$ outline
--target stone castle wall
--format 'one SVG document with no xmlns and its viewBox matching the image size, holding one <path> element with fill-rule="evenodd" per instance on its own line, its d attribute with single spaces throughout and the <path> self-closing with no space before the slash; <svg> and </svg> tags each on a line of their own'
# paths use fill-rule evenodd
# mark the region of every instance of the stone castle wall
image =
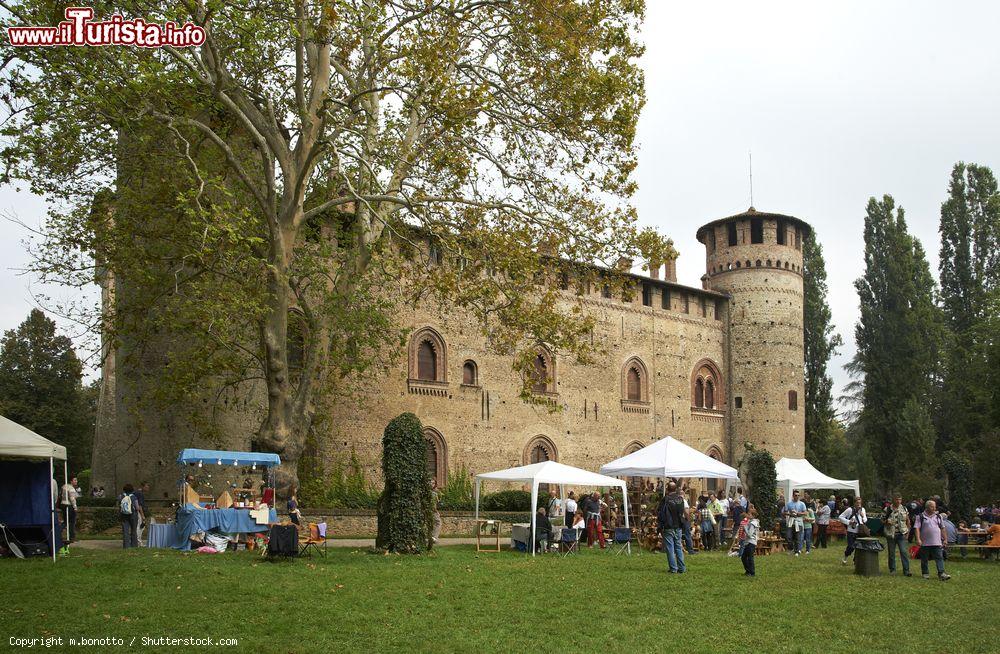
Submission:
<svg viewBox="0 0 1000 654">
<path fill-rule="evenodd" d="M 360 393 L 361 403 L 335 405 L 330 412 L 337 427 L 321 447 L 327 457 L 345 457 L 352 447 L 377 479 L 382 429 L 394 417 L 407 410 L 416 414 L 438 443 L 440 461 L 452 472 L 463 467 L 474 473 L 530 463 L 532 446 L 541 442 L 551 458 L 570 465 L 593 470 L 631 450 L 672 434 L 702 451 L 727 454 L 725 411 L 692 411 L 691 376 L 696 363 L 707 358 L 723 367 L 725 346 L 724 321 L 715 319 L 716 306 L 723 307 L 726 298 L 696 289 L 671 286 L 671 309 L 661 309 L 663 285 L 652 289 L 651 306 L 643 306 L 640 290 L 632 302 L 590 294 L 584 300 L 586 309 L 598 319 L 592 336 L 599 351 L 593 364 L 582 365 L 555 353 L 555 392 L 538 405 L 520 399 L 521 380 L 512 367 L 513 360 L 490 352 L 474 323 L 459 311 L 442 316 L 417 309 L 400 317 L 415 328 L 431 327 L 440 335 L 446 346 L 447 382 L 433 395 L 410 381 L 407 351 L 389 367 L 389 373 Z M 623 402 L 623 379 L 626 363 L 640 361 L 646 375 L 645 402 Z M 478 384 L 462 385 L 463 364 L 474 360 L 478 371 Z M 706 316 L 700 310 L 702 297 L 706 300 Z M 552 401 L 559 409 L 552 412 L 547 401 Z"/>
<path fill-rule="evenodd" d="M 738 244 L 729 248 L 726 219 L 701 228 L 698 238 L 707 245 L 711 233 L 716 243 L 709 249 L 703 290 L 652 277 L 633 276 L 635 294 L 628 303 L 619 297 L 606 298 L 598 287 L 583 298 L 583 307 L 597 319 L 592 338 L 598 350 L 593 363 L 585 366 L 553 352 L 554 386 L 534 403 L 519 398 L 522 383 L 510 357 L 491 352 L 473 319 L 459 310 L 443 313 L 421 306 L 402 309 L 399 323 L 440 340 L 443 378 L 433 383 L 414 381 L 413 346 L 394 360 L 385 362 L 375 379 L 366 381 L 353 397 L 322 408 L 325 418 L 317 430 L 317 456 L 329 465 L 356 452 L 370 480 L 380 482 L 380 442 L 385 425 L 398 414 L 411 410 L 421 419 L 435 448 L 439 482 L 462 468 L 474 473 L 530 463 L 533 453 L 590 470 L 668 434 L 699 450 L 736 465 L 747 441 L 763 445 L 777 457 L 804 455 L 804 415 L 801 251 L 795 247 L 795 230 L 809 227 L 793 217 L 785 221 L 789 245 L 776 245 L 777 219 L 764 219 L 764 243 L 751 243 L 749 215 L 736 217 Z M 170 347 L 167 337 L 146 356 L 129 358 L 116 351 L 104 373 L 94 464 L 94 484 L 117 488 L 127 482 L 150 481 L 154 498 L 173 498 L 179 473 L 173 460 L 184 446 L 247 450 L 265 409 L 262 388 L 245 388 L 215 396 L 215 388 L 190 401 L 204 405 L 204 415 L 218 427 L 210 435 L 171 412 L 156 412 L 138 400 L 146 393 L 139 370 L 155 370 Z M 695 376 L 708 370 L 713 382 L 714 406 L 695 408 Z M 626 401 L 624 376 L 628 366 L 642 370 L 643 394 L 639 401 Z M 471 384 L 463 384 L 463 365 L 473 360 L 478 376 Z M 796 392 L 798 407 L 789 410 L 788 391 Z M 576 299 L 567 294 L 567 309 Z"/>
</svg>

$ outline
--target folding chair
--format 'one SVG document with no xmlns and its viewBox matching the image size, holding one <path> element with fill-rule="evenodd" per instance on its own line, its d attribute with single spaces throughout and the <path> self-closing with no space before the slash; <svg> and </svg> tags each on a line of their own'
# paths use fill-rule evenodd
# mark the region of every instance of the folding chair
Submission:
<svg viewBox="0 0 1000 654">
<path fill-rule="evenodd" d="M 562 530 L 559 542 L 562 555 L 567 556 L 573 553 L 579 553 L 578 547 L 579 539 L 579 534 L 577 529 L 569 528 L 567 527 Z"/>
<path fill-rule="evenodd" d="M 315 550 L 325 557 L 327 544 L 326 532 L 327 524 L 325 522 L 317 524 L 315 523 L 310 523 L 307 538 L 300 542 L 300 555 L 307 554 L 311 557 L 311 551 Z"/>
<path fill-rule="evenodd" d="M 616 554 L 626 553 L 630 555 L 630 545 L 632 538 L 632 532 L 631 528 L 620 527 L 615 529 L 614 531 L 612 543 L 612 548 Z"/>
</svg>

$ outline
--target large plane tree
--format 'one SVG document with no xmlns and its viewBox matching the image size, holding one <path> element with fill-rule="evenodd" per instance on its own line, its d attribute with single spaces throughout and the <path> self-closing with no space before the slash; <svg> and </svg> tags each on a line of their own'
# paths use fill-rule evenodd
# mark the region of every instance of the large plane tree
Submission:
<svg viewBox="0 0 1000 654">
<path fill-rule="evenodd" d="M 25 181 L 52 204 L 34 267 L 45 279 L 84 286 L 97 274 L 118 280 L 116 293 L 104 310 L 81 306 L 79 317 L 133 353 L 156 334 L 181 334 L 155 376 L 161 398 L 191 398 L 206 382 L 227 387 L 255 380 L 266 389 L 266 412 L 254 439 L 258 447 L 283 455 L 290 484 L 320 397 L 332 383 L 370 369 L 384 347 L 400 341 L 392 304 L 397 280 L 406 278 L 409 298 L 457 305 L 476 317 L 491 345 L 526 371 L 534 343 L 586 360 L 590 319 L 576 307 L 557 302 L 549 271 L 559 260 L 611 264 L 622 256 L 667 257 L 670 246 L 651 233 L 638 235 L 628 198 L 634 192 L 635 126 L 644 98 L 637 34 L 644 9 L 642 0 L 334 0 L 315 2 L 189 0 L 178 2 L 95 2 L 95 20 L 117 13 L 154 22 L 194 22 L 207 30 L 204 44 L 191 48 L 81 47 L 13 48 L 4 43 L 4 169 L 7 181 Z M 5 24 L 52 25 L 63 18 L 59 2 L 3 2 Z"/>
</svg>

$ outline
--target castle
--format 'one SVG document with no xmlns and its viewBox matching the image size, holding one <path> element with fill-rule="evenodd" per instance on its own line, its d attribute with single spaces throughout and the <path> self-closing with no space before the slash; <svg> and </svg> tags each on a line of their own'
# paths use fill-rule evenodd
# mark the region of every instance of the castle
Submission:
<svg viewBox="0 0 1000 654">
<path fill-rule="evenodd" d="M 359 397 L 335 407 L 336 420 L 320 443 L 321 456 L 330 458 L 354 451 L 376 480 L 383 427 L 394 417 L 409 410 L 421 418 L 429 445 L 428 468 L 441 485 L 450 471 L 481 472 L 552 459 L 590 470 L 669 434 L 725 463 L 736 464 L 747 442 L 767 448 L 776 456 L 804 457 L 803 298 L 802 243 L 809 226 L 799 218 L 752 209 L 705 224 L 696 233 L 706 250 L 706 269 L 700 288 L 677 283 L 674 262 L 649 267 L 648 275 L 627 274 L 635 294 L 626 298 L 600 287 L 567 292 L 567 302 L 582 302 L 597 320 L 592 335 L 598 350 L 594 363 L 583 365 L 538 349 L 535 360 L 538 381 L 531 390 L 539 401 L 526 403 L 519 395 L 523 382 L 509 360 L 490 351 L 474 323 L 457 311 L 444 316 L 418 306 L 404 310 L 399 319 L 414 330 L 400 360 L 385 363 L 386 373 L 365 388 Z M 124 371 L 117 370 L 113 352 L 104 365 L 94 460 L 94 483 L 117 486 L 124 481 L 150 480 L 154 497 L 171 497 L 178 473 L 172 462 L 181 448 L 198 445 L 184 427 L 164 417 L 154 429 L 122 428 L 128 398 L 142 392 Z M 261 408 L 234 397 L 232 410 L 221 419 L 228 447 L 247 450 Z"/>
</svg>

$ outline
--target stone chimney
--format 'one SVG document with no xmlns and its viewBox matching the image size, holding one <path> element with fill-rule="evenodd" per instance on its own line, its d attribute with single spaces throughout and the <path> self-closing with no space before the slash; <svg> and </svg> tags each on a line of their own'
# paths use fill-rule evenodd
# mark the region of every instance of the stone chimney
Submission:
<svg viewBox="0 0 1000 654">
<path fill-rule="evenodd" d="M 627 273 L 630 272 L 633 265 L 633 260 L 627 257 L 623 256 L 619 257 L 616 263 L 616 268 L 618 271 Z"/>
<path fill-rule="evenodd" d="M 661 263 L 657 261 L 652 261 L 652 260 L 648 262 L 649 277 L 656 280 L 660 279 L 660 273 Z"/>
<path fill-rule="evenodd" d="M 558 254 L 558 237 L 554 234 L 548 234 L 541 239 L 537 246 L 537 252 L 542 255 L 554 257 Z"/>
<path fill-rule="evenodd" d="M 710 275 L 706 274 L 701 277 L 702 288 L 706 290 L 711 290 L 710 281 Z"/>
<path fill-rule="evenodd" d="M 677 280 L 676 259 L 668 259 L 665 265 L 664 278 L 666 281 L 675 282 L 676 284 Z"/>
</svg>

